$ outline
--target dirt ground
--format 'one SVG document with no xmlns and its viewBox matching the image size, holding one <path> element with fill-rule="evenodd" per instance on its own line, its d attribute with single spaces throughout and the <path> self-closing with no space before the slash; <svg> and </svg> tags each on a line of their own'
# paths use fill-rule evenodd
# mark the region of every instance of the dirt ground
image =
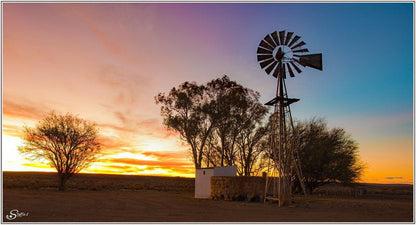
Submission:
<svg viewBox="0 0 416 225">
<path fill-rule="evenodd" d="M 138 190 L 95 191 L 87 190 L 71 190 L 60 192 L 52 188 L 32 190 L 28 189 L 3 188 L 3 222 L 342 222 L 413 222 L 413 201 L 409 199 L 391 199 L 319 198 L 295 199 L 295 204 L 290 207 L 279 208 L 276 204 L 268 203 L 261 203 L 203 200 L 193 199 L 193 192 L 173 191 Z M 11 221 L 5 218 L 14 208 L 22 212 L 28 213 Z"/>
</svg>

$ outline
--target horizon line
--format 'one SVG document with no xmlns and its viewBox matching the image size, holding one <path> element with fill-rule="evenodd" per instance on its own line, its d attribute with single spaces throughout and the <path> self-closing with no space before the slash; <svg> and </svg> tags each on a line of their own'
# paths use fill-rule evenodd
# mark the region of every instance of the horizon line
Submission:
<svg viewBox="0 0 416 225">
<path fill-rule="evenodd" d="M 171 177 L 180 178 L 186 178 L 195 179 L 195 177 L 177 176 L 170 175 L 164 174 L 165 175 L 147 174 L 135 174 L 115 173 L 104 173 L 86 172 L 81 172 L 77 174 L 85 174 L 106 175 L 125 176 L 133 176 L 152 177 L 166 177 L 173 178 Z M 383 183 L 363 182 L 354 182 L 360 184 L 361 184 L 390 185 L 410 185 L 414 186 L 414 182 L 412 183 Z M 2 172 L 13 173 L 58 173 L 55 171 L 6 171 L 2 170 Z M 257 177 L 262 177 L 260 176 L 254 176 Z"/>
</svg>

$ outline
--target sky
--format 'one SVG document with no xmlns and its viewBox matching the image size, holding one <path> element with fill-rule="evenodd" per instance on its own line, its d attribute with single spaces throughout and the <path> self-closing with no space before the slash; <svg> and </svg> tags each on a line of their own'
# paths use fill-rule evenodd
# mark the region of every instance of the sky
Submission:
<svg viewBox="0 0 416 225">
<path fill-rule="evenodd" d="M 155 104 L 154 96 L 161 92 L 166 93 L 186 80 L 202 84 L 226 74 L 233 80 L 260 93 L 262 103 L 274 98 L 276 80 L 261 70 L 256 58 L 257 46 L 267 33 L 283 30 L 291 31 L 300 36 L 311 53 L 323 53 L 323 71 L 305 68 L 301 74 L 286 80 L 289 96 L 302 99 L 292 106 L 292 116 L 298 120 L 307 120 L 316 117 L 325 119 L 330 127 L 343 127 L 359 145 L 359 157 L 366 167 L 361 182 L 384 183 L 413 183 L 413 3 L 117 3 L 2 3 L 3 41 L 3 71 L 2 170 L 7 171 L 53 171 L 47 163 L 30 161 L 18 152 L 17 147 L 22 145 L 21 134 L 23 126 L 33 126 L 51 110 L 61 113 L 69 112 L 97 123 L 103 147 L 103 157 L 83 172 L 97 173 L 181 176 L 194 177 L 194 172 L 189 147 L 179 140 L 179 136 L 163 127 L 159 104 Z"/>
</svg>

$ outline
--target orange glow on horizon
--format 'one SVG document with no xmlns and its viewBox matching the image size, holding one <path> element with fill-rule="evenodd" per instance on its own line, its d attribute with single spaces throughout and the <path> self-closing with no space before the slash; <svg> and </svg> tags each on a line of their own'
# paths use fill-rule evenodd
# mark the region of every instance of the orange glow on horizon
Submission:
<svg viewBox="0 0 416 225">
<path fill-rule="evenodd" d="M 177 158 L 173 161 L 164 161 L 164 157 L 172 157 L 176 155 L 185 155 L 181 151 L 166 153 L 160 153 L 149 151 L 137 153 L 123 152 L 113 155 L 107 155 L 95 162 L 88 168 L 84 169 L 81 173 L 110 174 L 142 175 L 159 176 L 167 176 L 194 177 L 194 169 L 193 165 L 189 159 Z M 399 162 L 392 163 L 386 158 L 375 159 L 370 163 L 368 158 L 362 157 L 364 161 L 367 161 L 367 167 L 364 171 L 364 173 L 359 182 L 369 183 L 404 184 L 413 184 L 412 163 L 407 164 L 403 164 Z M 4 152 L 3 167 L 3 171 L 29 171 L 52 172 L 56 171 L 47 164 L 39 162 L 33 162 L 23 158 L 17 151 L 17 146 L 22 144 L 21 139 L 17 137 L 10 136 L 5 133 L 3 135 L 3 144 L 2 148 Z M 385 164 L 390 164 L 392 168 L 387 168 Z M 152 145 L 157 143 L 152 142 Z M 396 174 L 400 174 L 398 177 Z"/>
<path fill-rule="evenodd" d="M 101 139 L 103 144 L 102 157 L 88 168 L 84 169 L 81 173 L 114 174 L 166 176 L 194 177 L 194 167 L 187 151 L 187 146 L 181 143 L 178 136 L 172 135 L 163 135 L 159 137 L 156 136 L 131 134 L 128 130 L 120 132 L 118 127 L 106 126 L 97 125 L 100 129 Z M 410 159 L 413 157 L 412 152 L 408 152 L 408 155 L 390 155 L 391 149 L 404 149 L 411 148 L 412 144 L 412 140 L 392 140 L 386 141 L 367 139 L 361 143 L 359 151 L 361 160 L 365 163 L 366 167 L 362 176 L 359 182 L 372 183 L 382 183 L 413 184 L 413 165 L 411 160 L 403 161 L 403 157 Z M 33 127 L 39 118 L 32 118 L 24 115 L 28 113 L 24 107 L 21 112 L 15 111 L 11 114 L 6 105 L 3 126 L 2 143 L 3 159 L 3 171 L 30 171 L 53 172 L 55 170 L 45 163 L 31 161 L 26 159 L 18 152 L 17 147 L 23 144 L 20 131 L 24 125 Z M 160 128 L 161 131 L 167 132 L 164 128 Z"/>
</svg>

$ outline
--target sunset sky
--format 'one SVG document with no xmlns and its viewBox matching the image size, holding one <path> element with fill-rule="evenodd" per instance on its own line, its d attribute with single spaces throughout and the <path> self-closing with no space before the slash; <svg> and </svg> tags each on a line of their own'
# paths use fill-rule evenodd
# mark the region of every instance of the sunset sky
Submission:
<svg viewBox="0 0 416 225">
<path fill-rule="evenodd" d="M 197 3 L 154 4 L 136 3 L 64 3 L 3 3 L 3 100 L 2 165 L 3 171 L 53 171 L 47 164 L 25 160 L 16 148 L 23 143 L 20 138 L 23 125 L 32 126 L 47 113 L 52 110 L 62 113 L 69 112 L 97 123 L 101 133 L 104 157 L 83 172 L 135 174 L 146 175 L 195 176 L 187 145 L 181 143 L 177 134 L 168 132 L 163 126 L 159 105 L 155 105 L 154 96 L 160 92 L 165 92 L 185 81 L 206 82 L 226 74 L 233 80 L 261 93 L 261 103 L 272 99 L 275 91 L 275 79 L 261 70 L 256 58 L 256 48 L 266 34 L 279 30 L 292 31 L 301 36 L 310 52 L 323 54 L 323 71 L 307 69 L 294 78 L 287 79 L 288 95 L 302 99 L 291 107 L 294 119 L 305 120 L 315 116 L 325 118 L 330 127 L 343 127 L 359 144 L 360 159 L 367 165 L 361 181 L 380 183 L 413 183 L 413 177 L 413 7 L 413 3 L 292 3 Z"/>
</svg>

